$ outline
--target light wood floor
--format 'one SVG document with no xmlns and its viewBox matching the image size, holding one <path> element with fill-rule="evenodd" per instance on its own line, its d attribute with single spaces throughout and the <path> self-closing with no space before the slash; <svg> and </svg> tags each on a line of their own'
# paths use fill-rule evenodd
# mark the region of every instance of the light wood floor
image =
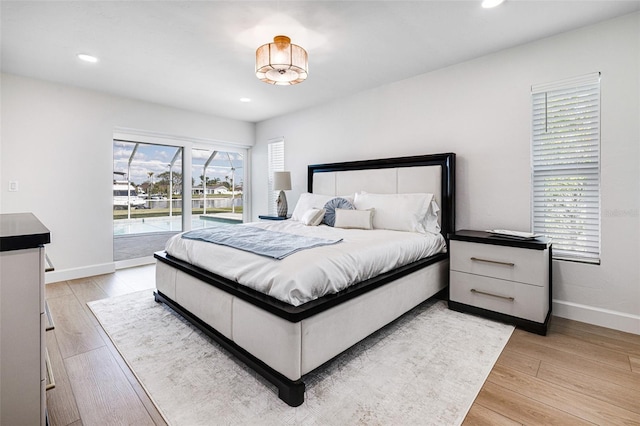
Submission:
<svg viewBox="0 0 640 426">
<path fill-rule="evenodd" d="M 464 421 L 465 425 L 563 424 L 640 425 L 640 336 L 554 317 L 549 334 L 544 337 L 516 330 L 498 360 Z M 56 387 L 46 393 L 51 425 L 164 425 L 165 423 L 88 308 L 86 302 L 154 287 L 154 266 L 118 270 L 113 274 L 46 285 L 48 305 L 54 319 L 55 329 L 47 333 L 47 345 L 54 371 Z"/>
<path fill-rule="evenodd" d="M 46 297 L 55 328 L 46 333 L 48 350 L 52 365 L 56 388 L 47 391 L 47 406 L 50 424 L 54 426 L 71 425 L 167 425 L 94 317 L 86 302 L 147 289 L 151 292 L 155 285 L 155 265 L 121 270 L 113 274 L 56 283 L 46 285 Z"/>
</svg>

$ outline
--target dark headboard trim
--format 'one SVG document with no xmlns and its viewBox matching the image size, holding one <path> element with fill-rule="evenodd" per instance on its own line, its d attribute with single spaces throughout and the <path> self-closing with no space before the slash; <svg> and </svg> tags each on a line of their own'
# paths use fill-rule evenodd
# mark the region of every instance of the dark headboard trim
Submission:
<svg viewBox="0 0 640 426">
<path fill-rule="evenodd" d="M 313 192 L 313 178 L 316 173 L 359 170 L 392 168 L 426 166 L 441 166 L 441 231 L 444 237 L 448 240 L 448 236 L 455 231 L 455 153 L 438 154 L 391 158 L 383 159 L 309 165 L 308 168 L 308 192 Z"/>
</svg>

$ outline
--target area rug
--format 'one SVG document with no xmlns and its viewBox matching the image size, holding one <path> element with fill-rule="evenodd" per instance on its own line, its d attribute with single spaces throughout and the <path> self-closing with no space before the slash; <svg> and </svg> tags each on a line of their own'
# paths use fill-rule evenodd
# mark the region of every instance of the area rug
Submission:
<svg viewBox="0 0 640 426">
<path fill-rule="evenodd" d="M 512 326 L 449 310 L 444 301 L 427 301 L 386 327 L 362 341 L 333 360 L 304 377 L 306 386 L 305 403 L 292 409 L 278 398 L 276 389 L 166 306 L 155 302 L 151 290 L 88 303 L 97 318 L 168 423 L 177 426 L 228 424 L 253 425 L 373 425 L 456 425 L 462 422 L 513 330 Z"/>
</svg>

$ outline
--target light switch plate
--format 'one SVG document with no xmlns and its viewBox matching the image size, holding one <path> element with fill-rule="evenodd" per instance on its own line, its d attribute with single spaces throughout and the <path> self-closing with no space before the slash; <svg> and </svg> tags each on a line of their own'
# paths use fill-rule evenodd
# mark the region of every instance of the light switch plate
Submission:
<svg viewBox="0 0 640 426">
<path fill-rule="evenodd" d="M 18 181 L 14 180 L 10 181 L 9 182 L 9 192 L 18 192 L 19 188 L 19 184 Z"/>
</svg>

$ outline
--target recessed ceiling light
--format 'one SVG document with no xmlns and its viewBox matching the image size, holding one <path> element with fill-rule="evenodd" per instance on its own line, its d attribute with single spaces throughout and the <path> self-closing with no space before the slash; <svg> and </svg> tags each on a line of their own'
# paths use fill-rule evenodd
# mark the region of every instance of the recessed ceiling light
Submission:
<svg viewBox="0 0 640 426">
<path fill-rule="evenodd" d="M 503 0 L 483 0 L 481 5 L 482 5 L 483 8 L 492 8 L 497 6 L 503 3 L 505 1 Z"/>
<path fill-rule="evenodd" d="M 77 54 L 77 57 L 81 60 L 87 62 L 93 63 L 97 63 L 98 62 L 98 58 L 94 56 L 80 53 L 81 54 Z"/>
<path fill-rule="evenodd" d="M 241 99 L 240 97 L 240 102 L 247 103 L 251 102 L 251 99 L 246 97 L 242 97 Z"/>
</svg>

